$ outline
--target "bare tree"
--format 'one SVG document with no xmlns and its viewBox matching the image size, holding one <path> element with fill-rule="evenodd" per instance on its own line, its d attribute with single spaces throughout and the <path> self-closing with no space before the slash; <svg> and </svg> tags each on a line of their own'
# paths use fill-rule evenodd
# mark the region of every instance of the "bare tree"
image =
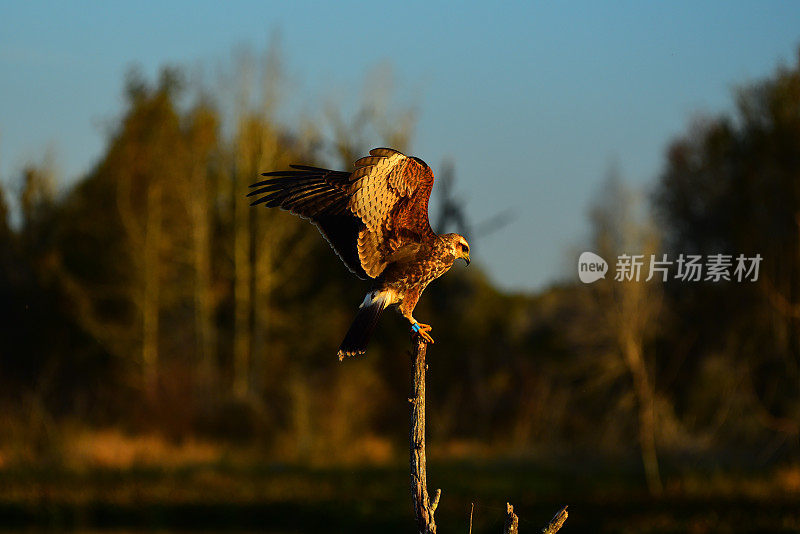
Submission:
<svg viewBox="0 0 800 534">
<path fill-rule="evenodd" d="M 159 334 L 162 288 L 165 264 L 162 259 L 168 246 L 164 230 L 165 217 L 175 215 L 173 200 L 179 196 L 174 190 L 184 172 L 183 141 L 173 99 L 177 84 L 177 74 L 169 70 L 164 70 L 158 89 L 149 92 L 143 85 L 131 90 L 132 107 L 126 119 L 114 153 L 122 170 L 116 174 L 116 205 L 120 221 L 130 246 L 131 273 L 134 279 L 131 300 L 138 310 L 141 328 L 140 344 L 143 386 L 151 400 L 155 397 L 158 379 L 159 353 Z"/>
<path fill-rule="evenodd" d="M 645 261 L 634 279 L 610 280 L 611 275 L 593 286 L 598 310 L 596 317 L 602 317 L 605 322 L 601 330 L 607 337 L 606 341 L 613 347 L 612 354 L 621 357 L 629 374 L 637 404 L 638 439 L 648 487 L 652 494 L 659 494 L 662 489 L 656 446 L 656 396 L 652 376 L 653 362 L 647 360 L 646 347 L 654 332 L 662 306 L 661 277 L 646 281 L 650 274 Z M 656 254 L 659 244 L 658 234 L 642 208 L 641 198 L 627 188 L 612 170 L 600 200 L 590 212 L 594 230 L 593 247 L 600 256 L 613 262 L 619 254 L 642 255 L 642 260 Z"/>
<path fill-rule="evenodd" d="M 242 200 L 241 192 L 246 190 L 257 174 L 263 125 L 258 116 L 251 111 L 251 95 L 255 82 L 257 66 L 250 54 L 243 52 L 239 55 L 237 67 L 235 114 L 235 134 L 230 165 L 232 187 L 231 192 L 234 238 L 233 242 L 234 286 L 233 380 L 233 394 L 240 398 L 248 397 L 250 390 L 250 375 L 252 332 L 252 272 L 253 262 L 251 253 L 252 243 L 251 227 L 252 215 L 247 203 Z"/>
<path fill-rule="evenodd" d="M 212 252 L 213 200 L 215 191 L 211 165 L 212 152 L 218 143 L 217 134 L 219 122 L 215 111 L 206 105 L 200 104 L 192 112 L 188 129 L 190 190 L 184 197 L 189 204 L 188 209 L 191 221 L 192 239 L 192 256 L 194 276 L 193 297 L 194 304 L 195 334 L 200 365 L 200 381 L 203 393 L 207 394 L 217 381 L 216 357 L 217 347 L 217 330 L 214 316 L 217 302 L 214 296 L 212 274 Z"/>
<path fill-rule="evenodd" d="M 275 349 L 268 339 L 271 326 L 279 317 L 271 302 L 274 290 L 285 284 L 310 251 L 308 240 L 296 236 L 297 221 L 287 215 L 251 209 L 243 194 L 262 172 L 284 167 L 302 158 L 300 153 L 306 149 L 306 136 L 289 138 L 283 135 L 273 115 L 282 88 L 282 78 L 278 42 L 273 42 L 264 57 L 242 52 L 238 58 L 235 130 L 231 162 L 231 192 L 234 235 L 233 256 L 234 274 L 233 392 L 239 398 L 251 397 L 255 390 Z"/>
</svg>

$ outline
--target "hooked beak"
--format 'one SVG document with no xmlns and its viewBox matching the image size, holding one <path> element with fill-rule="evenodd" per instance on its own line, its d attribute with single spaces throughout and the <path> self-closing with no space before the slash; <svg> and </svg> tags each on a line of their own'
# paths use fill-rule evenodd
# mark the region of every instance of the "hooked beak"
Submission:
<svg viewBox="0 0 800 534">
<path fill-rule="evenodd" d="M 469 266 L 470 262 L 470 258 L 468 254 L 467 256 L 462 259 L 464 259 L 467 266 Z"/>
</svg>

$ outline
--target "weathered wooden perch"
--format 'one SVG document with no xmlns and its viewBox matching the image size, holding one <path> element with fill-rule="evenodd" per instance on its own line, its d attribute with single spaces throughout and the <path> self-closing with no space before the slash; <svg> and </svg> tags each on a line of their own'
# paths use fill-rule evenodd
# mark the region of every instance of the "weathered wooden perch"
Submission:
<svg viewBox="0 0 800 534">
<path fill-rule="evenodd" d="M 552 519 L 548 525 L 542 530 L 542 534 L 554 534 L 559 531 L 568 517 L 567 506 L 564 506 Z"/>
<path fill-rule="evenodd" d="M 427 367 L 425 362 L 427 343 L 419 336 L 413 336 L 414 349 L 412 354 L 413 376 L 413 397 L 409 399 L 412 405 L 412 416 L 410 442 L 411 491 L 419 534 L 436 534 L 436 527 L 434 516 L 441 494 L 441 490 L 437 490 L 433 500 L 429 499 L 426 476 L 425 423 L 425 374 Z"/>
<path fill-rule="evenodd" d="M 427 488 L 425 434 L 425 390 L 427 365 L 425 361 L 427 344 L 420 336 L 414 336 L 411 356 L 413 371 L 413 395 L 409 400 L 412 406 L 411 415 L 410 448 L 411 491 L 418 534 L 436 534 L 437 529 L 434 517 L 441 495 L 441 490 L 437 488 L 434 498 L 430 500 Z M 542 530 L 542 534 L 556 534 L 568 517 L 566 505 L 556 514 L 548 525 Z M 511 504 L 507 502 L 507 513 L 503 534 L 519 534 L 519 520 Z M 472 518 L 470 514 L 470 532 Z"/>
</svg>

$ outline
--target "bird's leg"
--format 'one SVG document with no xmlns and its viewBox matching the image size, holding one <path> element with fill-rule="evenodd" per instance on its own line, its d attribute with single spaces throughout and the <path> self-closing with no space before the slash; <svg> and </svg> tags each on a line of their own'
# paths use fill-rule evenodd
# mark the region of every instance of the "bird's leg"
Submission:
<svg viewBox="0 0 800 534">
<path fill-rule="evenodd" d="M 411 323 L 411 327 L 412 331 L 416 333 L 422 337 L 426 342 L 433 344 L 434 342 L 433 338 L 431 337 L 429 333 L 432 329 L 431 325 L 420 323 L 415 320 L 412 315 L 409 319 Z"/>
</svg>

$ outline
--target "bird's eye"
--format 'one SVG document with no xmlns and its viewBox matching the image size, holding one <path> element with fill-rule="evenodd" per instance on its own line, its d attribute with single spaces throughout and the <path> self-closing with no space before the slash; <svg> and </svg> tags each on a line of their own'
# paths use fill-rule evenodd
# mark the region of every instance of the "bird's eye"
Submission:
<svg viewBox="0 0 800 534">
<path fill-rule="evenodd" d="M 461 247 L 462 252 L 468 252 L 469 249 L 467 245 L 463 244 L 460 244 L 460 249 Z"/>
</svg>

